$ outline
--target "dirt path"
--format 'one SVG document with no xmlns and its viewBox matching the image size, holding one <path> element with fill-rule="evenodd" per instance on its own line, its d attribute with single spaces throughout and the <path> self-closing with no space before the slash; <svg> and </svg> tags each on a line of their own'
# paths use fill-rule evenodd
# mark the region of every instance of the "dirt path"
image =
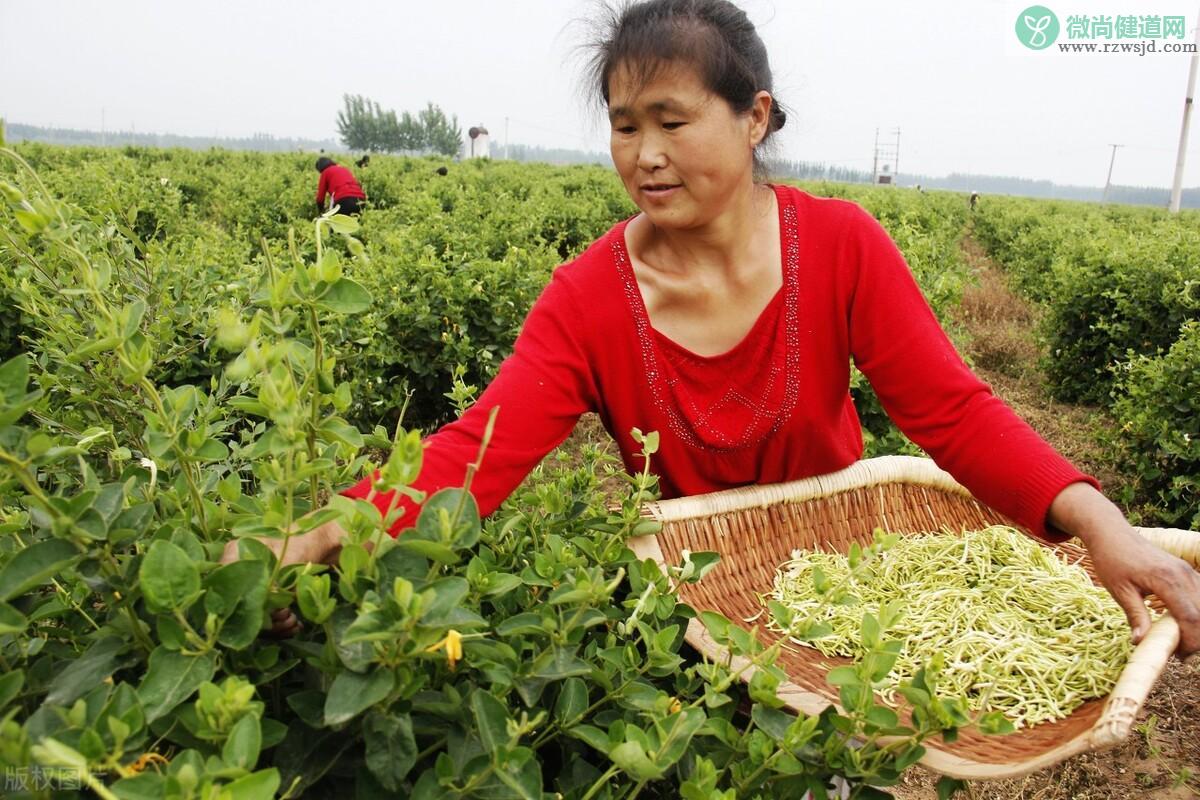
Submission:
<svg viewBox="0 0 1200 800">
<path fill-rule="evenodd" d="M 1200 797 L 1200 671 L 1172 661 L 1151 694 L 1138 721 L 1140 730 L 1121 746 L 1105 753 L 1084 755 L 1021 779 L 973 784 L 969 793 L 974 800 L 1007 800 L 1018 797 L 1033 800 L 1177 800 Z M 1099 409 L 1058 403 L 1049 399 L 1036 365 L 1042 354 L 1035 343 L 1036 309 L 1008 290 L 1005 276 L 970 236 L 963 240 L 962 250 L 979 281 L 965 292 L 957 320 L 973 339 L 966 349 L 978 375 L 1052 445 L 1083 470 L 1097 477 L 1106 488 L 1119 487 L 1121 480 L 1095 441 L 1096 427 L 1112 424 Z M 903 784 L 892 791 L 899 800 L 935 800 L 935 777 L 921 770 L 909 771 Z"/>
</svg>

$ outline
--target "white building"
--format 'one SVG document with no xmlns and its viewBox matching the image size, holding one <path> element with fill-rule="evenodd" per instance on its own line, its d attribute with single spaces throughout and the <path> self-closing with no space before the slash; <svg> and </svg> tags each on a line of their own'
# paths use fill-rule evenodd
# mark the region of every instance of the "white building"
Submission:
<svg viewBox="0 0 1200 800">
<path fill-rule="evenodd" d="M 464 158 L 486 158 L 490 157 L 489 146 L 489 134 L 486 128 L 481 125 L 471 127 L 468 131 L 468 139 L 464 147 Z"/>
</svg>

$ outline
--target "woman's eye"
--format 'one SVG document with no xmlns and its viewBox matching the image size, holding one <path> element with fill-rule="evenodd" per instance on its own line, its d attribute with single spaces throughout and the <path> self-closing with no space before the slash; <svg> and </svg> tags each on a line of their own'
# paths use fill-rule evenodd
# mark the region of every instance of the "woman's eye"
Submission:
<svg viewBox="0 0 1200 800">
<path fill-rule="evenodd" d="M 667 122 L 663 123 L 663 127 L 667 130 L 674 130 L 683 126 L 686 123 L 680 122 Z"/>
<path fill-rule="evenodd" d="M 616 129 L 618 133 L 627 134 L 631 134 L 635 132 L 636 128 L 632 126 L 623 126 Z"/>
</svg>

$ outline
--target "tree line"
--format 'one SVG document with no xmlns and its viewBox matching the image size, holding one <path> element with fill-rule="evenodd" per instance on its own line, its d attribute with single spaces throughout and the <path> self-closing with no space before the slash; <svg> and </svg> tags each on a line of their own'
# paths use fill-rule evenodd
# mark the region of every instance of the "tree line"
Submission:
<svg viewBox="0 0 1200 800">
<path fill-rule="evenodd" d="M 374 152 L 431 152 L 453 157 L 461 150 L 462 132 L 456 115 L 449 117 L 438 106 L 431 102 L 416 114 L 383 109 L 379 103 L 363 96 L 344 94 L 344 104 L 337 116 L 338 133 L 343 144 L 351 150 Z"/>
</svg>

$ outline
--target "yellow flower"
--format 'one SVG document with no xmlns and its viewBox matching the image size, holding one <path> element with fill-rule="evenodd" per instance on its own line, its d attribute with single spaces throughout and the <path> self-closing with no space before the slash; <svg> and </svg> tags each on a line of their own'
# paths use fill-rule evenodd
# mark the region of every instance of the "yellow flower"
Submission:
<svg viewBox="0 0 1200 800">
<path fill-rule="evenodd" d="M 426 652 L 435 652 L 444 648 L 450 669 L 454 670 L 458 661 L 462 659 L 462 635 L 457 631 L 451 628 L 445 638 L 437 643 L 427 648 Z"/>
<path fill-rule="evenodd" d="M 682 704 L 678 698 L 673 698 L 670 707 L 670 713 L 673 714 L 679 713 L 682 709 Z"/>
<path fill-rule="evenodd" d="M 117 770 L 120 775 L 127 778 L 141 773 L 151 764 L 160 764 L 165 765 L 170 763 L 163 755 L 153 752 L 145 753 L 132 763 L 123 767 L 118 765 Z"/>
</svg>

